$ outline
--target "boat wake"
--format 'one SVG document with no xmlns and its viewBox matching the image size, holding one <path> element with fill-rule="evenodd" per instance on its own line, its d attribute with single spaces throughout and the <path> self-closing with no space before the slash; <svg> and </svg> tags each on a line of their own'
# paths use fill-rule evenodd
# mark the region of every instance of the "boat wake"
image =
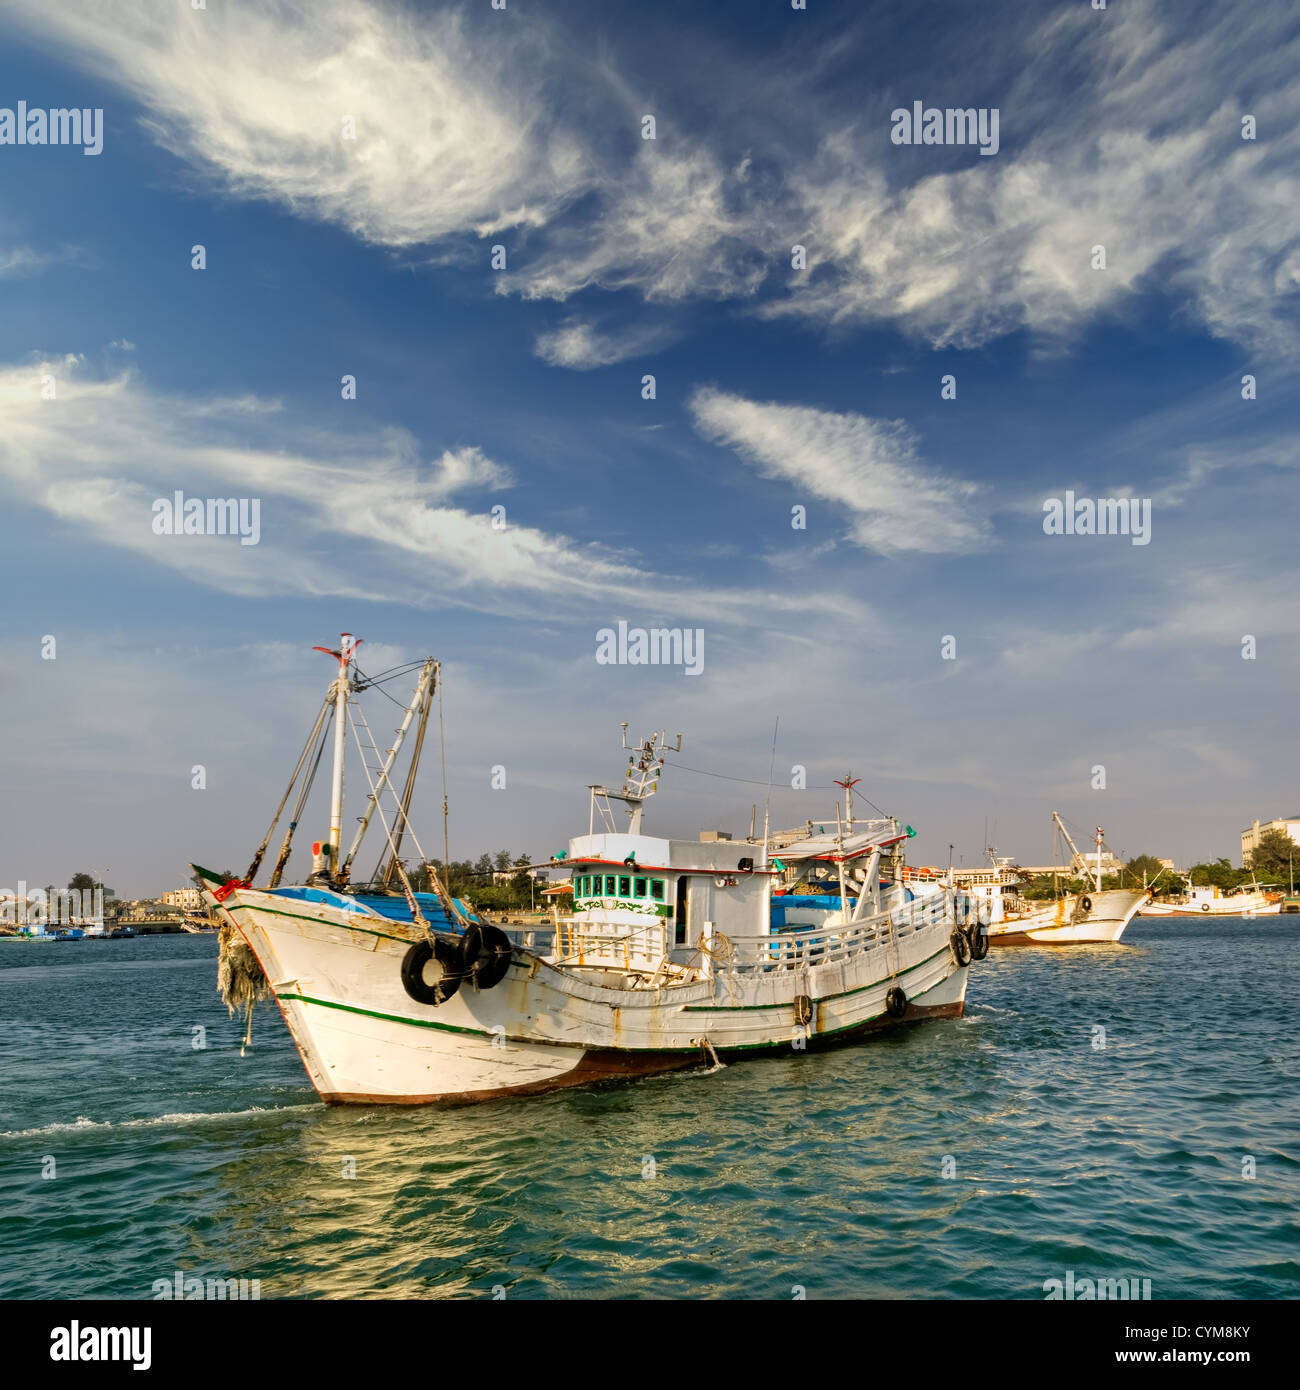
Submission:
<svg viewBox="0 0 1300 1390">
<path fill-rule="evenodd" d="M 116 1121 L 108 1120 L 98 1121 L 82 1116 L 71 1122 L 57 1122 L 44 1126 L 16 1131 L 0 1132 L 0 1140 L 29 1138 L 59 1133 L 74 1133 L 80 1131 L 178 1125 L 221 1120 L 245 1119 L 253 1116 L 279 1114 L 301 1111 L 319 1112 L 319 1106 L 314 1103 L 264 1107 L 256 1106 L 236 1111 L 202 1112 L 186 1112 Z"/>
</svg>

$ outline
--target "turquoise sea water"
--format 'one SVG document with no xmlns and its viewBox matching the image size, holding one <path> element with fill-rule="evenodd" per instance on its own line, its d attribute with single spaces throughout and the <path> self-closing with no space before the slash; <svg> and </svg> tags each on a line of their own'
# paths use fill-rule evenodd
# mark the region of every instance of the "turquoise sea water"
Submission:
<svg viewBox="0 0 1300 1390">
<path fill-rule="evenodd" d="M 839 1298 L 892 1296 L 1042 1299 L 1048 1278 L 1150 1278 L 1153 1298 L 1300 1297 L 1300 1057 L 1290 968 L 1300 941 L 1300 918 L 1173 923 L 1136 921 L 1119 947 L 996 951 L 972 967 L 966 1018 L 907 1029 L 848 1049 L 463 1109 L 326 1109 L 316 1099 L 277 1011 L 259 1010 L 248 1056 L 214 992 L 216 942 L 208 937 L 0 946 L 0 1298 L 152 1297 L 152 1283 L 175 1273 L 260 1280 L 261 1297 L 607 1297 Z"/>
</svg>

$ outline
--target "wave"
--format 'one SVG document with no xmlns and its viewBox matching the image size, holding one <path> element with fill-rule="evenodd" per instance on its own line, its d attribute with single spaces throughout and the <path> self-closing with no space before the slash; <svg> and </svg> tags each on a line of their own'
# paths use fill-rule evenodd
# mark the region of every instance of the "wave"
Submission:
<svg viewBox="0 0 1300 1390">
<path fill-rule="evenodd" d="M 201 1112 L 182 1112 L 160 1116 L 121 1120 L 95 1120 L 82 1116 L 71 1122 L 56 1122 L 45 1126 L 16 1131 L 0 1132 L 0 1139 L 20 1139 L 52 1134 L 92 1130 L 179 1125 L 216 1120 L 228 1120 L 263 1115 L 278 1114 L 321 1109 L 316 1102 L 283 1106 L 253 1107 L 237 1111 Z"/>
</svg>

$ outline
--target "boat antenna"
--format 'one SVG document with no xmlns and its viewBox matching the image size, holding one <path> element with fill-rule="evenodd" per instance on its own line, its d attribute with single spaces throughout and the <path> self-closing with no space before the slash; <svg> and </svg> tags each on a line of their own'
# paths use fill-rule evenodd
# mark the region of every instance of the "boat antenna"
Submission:
<svg viewBox="0 0 1300 1390">
<path fill-rule="evenodd" d="M 779 727 L 779 714 L 775 720 L 768 780 L 765 800 L 764 839 L 761 867 L 766 869 L 768 861 L 769 833 L 770 823 L 770 803 L 774 773 L 775 757 Z"/>
<path fill-rule="evenodd" d="M 445 735 L 443 704 L 442 683 L 439 679 L 438 686 L 439 724 L 442 777 L 442 805 L 444 828 L 444 871 L 448 876 L 448 884 L 450 880 L 447 781 L 446 774 Z"/>
<path fill-rule="evenodd" d="M 342 633 L 338 650 L 319 647 L 312 648 L 334 657 L 338 663 L 338 675 L 331 689 L 335 705 L 334 739 L 329 842 L 323 849 L 327 851 L 329 879 L 332 885 L 338 882 L 340 863 L 339 854 L 343 811 L 345 739 L 347 719 L 346 715 L 350 678 L 349 668 L 355 651 L 363 639 L 354 639 L 350 633 Z"/>
<path fill-rule="evenodd" d="M 835 779 L 833 784 L 843 787 L 846 793 L 845 810 L 845 819 L 848 832 L 852 833 L 854 819 L 852 805 L 852 789 L 862 780 L 858 778 L 853 778 L 850 772 L 846 771 L 845 778 L 841 780 Z"/>
</svg>

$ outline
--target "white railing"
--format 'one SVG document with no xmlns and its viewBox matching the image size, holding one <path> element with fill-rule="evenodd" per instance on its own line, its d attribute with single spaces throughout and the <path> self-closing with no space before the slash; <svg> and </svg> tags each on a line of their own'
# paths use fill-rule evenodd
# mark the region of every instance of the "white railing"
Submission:
<svg viewBox="0 0 1300 1390">
<path fill-rule="evenodd" d="M 552 955 L 556 963 L 584 965 L 621 965 L 625 968 L 643 967 L 648 962 L 656 965 L 669 951 L 667 920 L 660 918 L 645 924 L 602 924 L 571 917 L 558 919 L 554 925 Z"/>
<path fill-rule="evenodd" d="M 865 952 L 896 943 L 924 927 L 937 922 L 954 922 L 943 895 L 933 899 L 913 901 L 901 907 L 858 923 L 828 926 L 815 924 L 777 931 L 769 935 L 729 935 L 737 953 L 726 968 L 742 972 L 788 970 L 845 961 Z"/>
</svg>

